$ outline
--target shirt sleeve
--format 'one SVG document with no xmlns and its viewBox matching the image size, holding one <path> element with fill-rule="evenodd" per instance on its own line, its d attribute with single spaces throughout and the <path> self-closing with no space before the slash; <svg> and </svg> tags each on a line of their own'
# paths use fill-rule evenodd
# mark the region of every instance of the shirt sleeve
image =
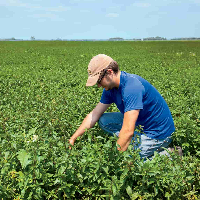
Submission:
<svg viewBox="0 0 200 200">
<path fill-rule="evenodd" d="M 109 104 L 113 103 L 113 99 L 110 91 L 107 91 L 104 89 L 102 94 L 100 102 L 104 104 Z"/>
<path fill-rule="evenodd" d="M 122 96 L 124 103 L 124 113 L 128 111 L 140 109 L 143 109 L 143 100 L 144 88 L 140 81 L 135 80 L 134 83 L 130 83 L 124 88 L 124 92 L 123 92 Z"/>
</svg>

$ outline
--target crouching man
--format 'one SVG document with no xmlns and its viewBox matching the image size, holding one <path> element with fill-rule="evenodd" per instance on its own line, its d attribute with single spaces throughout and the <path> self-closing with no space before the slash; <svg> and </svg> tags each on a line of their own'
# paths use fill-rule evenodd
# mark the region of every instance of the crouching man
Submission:
<svg viewBox="0 0 200 200">
<path fill-rule="evenodd" d="M 124 71 L 120 71 L 117 62 L 107 55 L 100 54 L 92 58 L 88 66 L 88 78 L 86 86 L 92 86 L 96 84 L 100 87 L 104 88 L 100 101 L 96 106 L 85 118 L 80 126 L 72 136 L 69 141 L 70 145 L 74 145 L 75 140 L 84 133 L 86 129 L 92 128 L 95 124 L 98 121 L 101 128 L 110 135 L 116 134 L 119 138 L 116 142 L 121 146 L 117 149 L 121 151 L 126 151 L 132 140 L 136 140 L 138 137 L 140 142 L 134 142 L 134 149 L 139 148 L 141 158 L 151 157 L 154 153 L 154 151 L 160 151 L 164 146 L 165 148 L 171 143 L 171 135 L 175 130 L 174 124 L 168 105 L 158 91 L 148 81 L 137 75 L 128 73 Z M 115 103 L 120 112 L 104 113 L 112 103 Z M 135 129 L 138 125 L 142 126 L 144 134 L 136 131 Z"/>
</svg>

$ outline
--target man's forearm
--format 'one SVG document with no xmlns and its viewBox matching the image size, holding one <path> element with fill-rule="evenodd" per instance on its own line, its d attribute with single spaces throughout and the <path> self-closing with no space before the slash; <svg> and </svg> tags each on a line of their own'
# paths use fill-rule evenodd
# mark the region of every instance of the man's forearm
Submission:
<svg viewBox="0 0 200 200">
<path fill-rule="evenodd" d="M 83 133 L 87 130 L 85 129 L 89 129 L 91 128 L 95 125 L 96 121 L 95 123 L 92 118 L 92 113 L 89 113 L 85 118 L 80 126 L 72 136 L 70 139 L 70 140 L 74 140 L 75 141 L 79 136 L 83 135 Z"/>
<path fill-rule="evenodd" d="M 128 110 L 125 114 L 124 112 L 124 117 L 122 129 L 121 129 L 119 134 L 119 138 L 117 142 L 120 146 L 122 148 L 118 148 L 118 150 L 122 151 L 126 151 L 130 143 L 134 133 L 135 128 L 135 124 L 137 120 L 140 110 L 133 110 L 129 111 Z"/>
<path fill-rule="evenodd" d="M 100 102 L 99 102 L 95 108 L 87 115 L 80 126 L 72 136 L 69 141 L 70 143 L 70 144 L 74 145 L 75 140 L 84 133 L 86 129 L 90 129 L 90 128 L 94 127 L 95 123 L 98 121 L 101 116 L 106 110 L 110 105 L 111 104 L 104 104 Z"/>
<path fill-rule="evenodd" d="M 119 139 L 117 140 L 117 144 L 121 145 L 119 146 L 121 147 L 117 149 L 121 151 L 126 151 L 132 139 L 133 135 L 133 133 L 131 132 L 121 130 L 119 134 Z"/>
</svg>

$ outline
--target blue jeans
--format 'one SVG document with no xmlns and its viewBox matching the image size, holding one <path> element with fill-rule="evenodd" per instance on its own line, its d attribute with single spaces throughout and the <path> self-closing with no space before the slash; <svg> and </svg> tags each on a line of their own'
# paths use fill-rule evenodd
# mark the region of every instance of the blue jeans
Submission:
<svg viewBox="0 0 200 200">
<path fill-rule="evenodd" d="M 172 141 L 171 136 L 168 137 L 164 139 L 160 140 L 153 139 L 148 137 L 144 134 L 139 133 L 135 131 L 132 139 L 133 143 L 131 143 L 135 146 L 133 146 L 134 150 L 139 148 L 140 150 L 140 154 L 141 158 L 145 158 L 150 157 L 154 154 L 154 151 L 162 151 L 163 149 L 162 150 L 163 146 L 165 149 L 171 142 Z M 118 112 L 113 112 L 111 113 L 105 113 L 100 117 L 99 121 L 99 125 L 101 129 L 105 131 L 109 135 L 114 136 L 114 134 L 119 137 L 119 133 L 122 127 L 123 121 L 123 114 L 122 114 Z M 139 139 L 139 143 L 138 141 Z"/>
</svg>

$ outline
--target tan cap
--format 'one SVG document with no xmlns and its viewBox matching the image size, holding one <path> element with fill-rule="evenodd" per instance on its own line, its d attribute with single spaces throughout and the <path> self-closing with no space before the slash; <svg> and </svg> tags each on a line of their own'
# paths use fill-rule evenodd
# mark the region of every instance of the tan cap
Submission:
<svg viewBox="0 0 200 200">
<path fill-rule="evenodd" d="M 107 67 L 108 67 L 109 64 L 113 61 L 115 61 L 112 58 L 104 54 L 98 54 L 98 55 L 93 57 L 90 62 L 88 66 L 88 79 L 86 85 L 87 86 L 91 86 L 95 85 L 97 81 L 99 78 L 101 71 Z"/>
</svg>

